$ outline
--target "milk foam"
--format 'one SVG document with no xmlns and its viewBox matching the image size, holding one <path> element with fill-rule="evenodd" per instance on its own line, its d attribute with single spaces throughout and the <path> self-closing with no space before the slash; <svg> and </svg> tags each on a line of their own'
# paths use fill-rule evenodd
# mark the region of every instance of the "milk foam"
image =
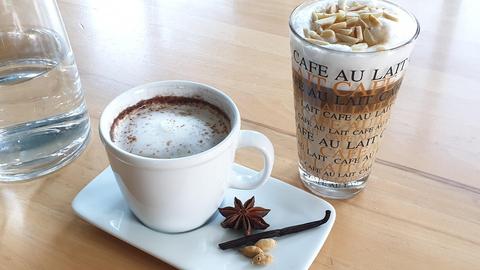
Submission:
<svg viewBox="0 0 480 270">
<path fill-rule="evenodd" d="M 112 133 L 112 139 L 117 146 L 131 153 L 147 157 L 156 158 L 176 158 L 188 156 L 205 151 L 213 147 L 222 141 L 228 134 L 230 130 L 230 122 L 226 115 L 214 106 L 202 101 L 203 102 L 191 102 L 183 104 L 173 104 L 158 102 L 154 102 L 128 112 L 125 116 L 114 123 Z"/>
</svg>

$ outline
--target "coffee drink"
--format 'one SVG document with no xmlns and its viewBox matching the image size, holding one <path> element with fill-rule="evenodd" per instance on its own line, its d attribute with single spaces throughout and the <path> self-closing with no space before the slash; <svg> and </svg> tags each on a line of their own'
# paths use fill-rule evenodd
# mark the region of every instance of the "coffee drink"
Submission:
<svg viewBox="0 0 480 270">
<path fill-rule="evenodd" d="M 349 198 L 364 188 L 369 175 L 394 102 L 408 64 L 414 41 L 418 35 L 419 29 L 416 19 L 411 14 L 394 4 L 384 1 L 367 1 L 320 0 L 306 2 L 295 9 L 290 18 L 293 83 L 300 177 L 303 183 L 316 194 L 334 198 Z"/>
<path fill-rule="evenodd" d="M 105 108 L 101 115 L 99 126 L 100 139 L 104 145 L 114 177 L 126 203 L 134 215 L 147 227 L 166 233 L 179 233 L 193 230 L 205 224 L 218 210 L 228 189 L 233 188 L 245 190 L 257 188 L 268 180 L 273 167 L 274 155 L 273 146 L 266 136 L 258 132 L 240 129 L 241 119 L 240 112 L 231 98 L 219 90 L 207 85 L 189 81 L 173 80 L 154 82 L 138 86 L 124 92 L 112 100 Z M 263 155 L 264 165 L 260 171 L 235 170 L 233 166 L 237 149 L 250 147 L 258 150 Z"/>
<path fill-rule="evenodd" d="M 176 96 L 159 96 L 141 101 L 134 105 L 123 110 L 115 119 L 110 130 L 111 139 L 120 148 L 131 153 L 145 157 L 166 159 L 177 158 L 193 155 L 210 149 L 226 138 L 230 131 L 230 121 L 227 115 L 219 108 L 205 101 L 196 98 Z"/>
</svg>

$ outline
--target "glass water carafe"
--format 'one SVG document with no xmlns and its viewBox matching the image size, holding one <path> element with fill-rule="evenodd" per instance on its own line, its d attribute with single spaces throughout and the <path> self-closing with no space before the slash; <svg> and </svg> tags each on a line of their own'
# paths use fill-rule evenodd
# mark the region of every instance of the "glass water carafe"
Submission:
<svg viewBox="0 0 480 270">
<path fill-rule="evenodd" d="M 0 4 L 0 181 L 14 181 L 30 179 L 52 172 L 67 164 L 81 153 L 85 146 L 89 136 L 90 126 L 79 76 L 74 57 L 56 1 L 52 0 L 2 0 Z"/>
</svg>

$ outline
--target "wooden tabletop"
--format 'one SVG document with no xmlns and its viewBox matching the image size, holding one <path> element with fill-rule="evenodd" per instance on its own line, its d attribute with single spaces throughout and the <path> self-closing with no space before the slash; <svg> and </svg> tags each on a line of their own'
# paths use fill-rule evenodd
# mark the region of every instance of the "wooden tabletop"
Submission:
<svg viewBox="0 0 480 270">
<path fill-rule="evenodd" d="M 26 183 L 0 185 L 0 269 L 173 269 L 169 265 L 105 233 L 75 216 L 71 206 L 72 199 L 87 183 L 109 164 L 98 134 L 98 122 L 101 111 L 112 98 L 133 86 L 153 81 L 172 79 L 184 79 L 207 83 L 225 91 L 238 104 L 242 117 L 242 128 L 264 132 L 275 144 L 276 156 L 273 176 L 302 189 L 297 172 L 297 160 L 288 29 L 288 15 L 300 0 L 259 1 L 255 0 L 233 1 L 208 0 L 202 1 L 130 1 L 58 0 L 76 58 L 92 122 L 92 138 L 85 152 L 70 165 L 51 175 Z M 415 13 L 420 22 L 422 29 L 367 188 L 351 200 L 329 200 L 337 210 L 337 220 L 328 239 L 312 265 L 311 269 L 480 269 L 480 101 L 479 83 L 480 65 L 480 26 L 478 20 L 480 5 L 476 0 L 452 1 L 429 1 L 402 0 L 397 2 Z M 260 155 L 242 149 L 237 156 L 237 162 L 256 169 L 262 167 Z"/>
</svg>

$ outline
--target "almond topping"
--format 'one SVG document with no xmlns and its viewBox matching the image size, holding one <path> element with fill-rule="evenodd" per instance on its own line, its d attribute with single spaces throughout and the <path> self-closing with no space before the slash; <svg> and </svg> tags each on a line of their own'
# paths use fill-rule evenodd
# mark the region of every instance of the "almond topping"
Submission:
<svg viewBox="0 0 480 270">
<path fill-rule="evenodd" d="M 360 16 L 360 18 L 364 20 L 368 20 L 370 15 L 373 13 L 362 13 L 358 15 Z"/>
<path fill-rule="evenodd" d="M 371 13 L 371 11 L 366 9 L 361 10 L 356 11 L 354 11 L 360 15 L 367 13 Z"/>
<path fill-rule="evenodd" d="M 310 37 L 309 34 L 309 30 L 307 28 L 303 28 L 303 31 L 305 38 L 309 38 Z"/>
<path fill-rule="evenodd" d="M 382 26 L 382 24 L 375 16 L 371 15 L 370 15 L 368 19 L 373 27 L 378 27 Z"/>
<path fill-rule="evenodd" d="M 341 34 L 346 35 L 348 36 L 352 34 L 353 30 L 354 29 L 350 28 L 348 29 L 336 29 L 335 32 Z"/>
<path fill-rule="evenodd" d="M 313 27 L 312 28 L 319 33 L 321 33 L 323 30 L 322 25 L 318 24 L 315 22 Z"/>
<path fill-rule="evenodd" d="M 324 30 L 326 31 L 322 32 L 321 36 L 324 40 L 325 41 L 330 42 L 328 43 L 333 43 L 337 42 L 336 36 L 334 32 L 331 30 Z"/>
<path fill-rule="evenodd" d="M 341 22 L 345 21 L 346 17 L 346 13 L 342 10 L 339 10 L 336 14 L 336 22 Z"/>
<path fill-rule="evenodd" d="M 337 12 L 337 8 L 335 4 L 332 4 L 328 9 L 329 13 L 330 13 L 332 14 Z"/>
<path fill-rule="evenodd" d="M 325 30 L 325 31 L 321 33 L 321 37 L 326 39 L 330 38 L 335 37 L 335 35 L 334 31 L 330 30 Z"/>
<path fill-rule="evenodd" d="M 347 23 L 345 22 L 339 22 L 341 23 L 336 23 L 329 26 L 329 29 L 333 30 L 338 29 L 345 28 L 347 27 Z"/>
<path fill-rule="evenodd" d="M 322 26 L 327 25 L 333 24 L 335 22 L 336 18 L 336 16 L 333 16 L 329 17 L 317 20 L 316 22 L 315 20 L 315 24 Z"/>
<path fill-rule="evenodd" d="M 337 33 L 336 35 L 337 39 L 338 39 L 345 42 L 350 45 L 352 45 L 358 42 L 359 40 L 356 38 L 350 36 L 344 35 Z"/>
<path fill-rule="evenodd" d="M 355 11 L 360 10 L 367 7 L 366 5 L 356 5 L 358 6 L 353 6 L 348 9 L 348 11 Z"/>
<path fill-rule="evenodd" d="M 384 10 L 383 13 L 383 17 L 390 20 L 397 22 L 399 20 L 398 17 L 389 12 Z"/>
<path fill-rule="evenodd" d="M 362 27 L 360 26 L 356 26 L 355 29 L 356 38 L 360 39 L 359 40 L 359 42 L 363 41 L 363 34 Z"/>
<path fill-rule="evenodd" d="M 310 38 L 321 40 L 322 40 L 321 36 L 319 35 L 314 31 L 309 31 L 308 33 Z"/>
<path fill-rule="evenodd" d="M 353 17 L 351 18 L 346 20 L 347 26 L 351 26 L 355 24 L 358 20 L 358 17 Z"/>
<path fill-rule="evenodd" d="M 364 28 L 368 28 L 369 25 L 362 19 L 360 19 L 357 21 L 357 25 L 359 25 L 363 27 Z"/>
<path fill-rule="evenodd" d="M 355 12 L 346 12 L 346 15 L 347 19 L 353 17 L 359 17 L 359 14 Z"/>
<path fill-rule="evenodd" d="M 362 2 L 341 0 L 336 0 L 335 3 L 331 3 L 312 12 L 310 29 L 303 29 L 306 40 L 317 45 L 321 45 L 336 44 L 350 46 L 353 51 L 366 51 L 364 50 L 374 51 L 385 50 L 384 43 L 388 41 L 388 31 L 391 29 L 383 29 L 385 20 L 398 21 L 399 19 L 398 15 L 382 7 L 378 7 L 373 4 Z"/>
<path fill-rule="evenodd" d="M 335 16 L 335 14 L 329 14 L 320 12 L 316 12 L 316 15 L 318 19 L 329 18 L 327 17 Z"/>
<path fill-rule="evenodd" d="M 370 31 L 367 29 L 365 29 L 363 33 L 363 36 L 366 43 L 370 46 L 372 46 L 376 44 L 377 42 Z"/>
<path fill-rule="evenodd" d="M 305 39 L 310 42 L 321 46 L 324 45 L 328 45 L 329 43 L 325 41 L 315 39 L 307 38 Z"/>
</svg>

